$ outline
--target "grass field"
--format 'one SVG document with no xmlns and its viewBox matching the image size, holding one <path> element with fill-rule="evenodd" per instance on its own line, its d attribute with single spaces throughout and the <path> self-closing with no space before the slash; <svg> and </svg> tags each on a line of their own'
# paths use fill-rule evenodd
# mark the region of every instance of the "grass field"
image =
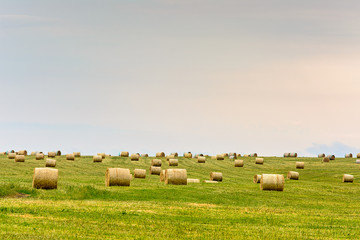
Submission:
<svg viewBox="0 0 360 240">
<path fill-rule="evenodd" d="M 59 173 L 58 190 L 40 190 L 32 189 L 33 168 L 45 166 L 45 160 L 35 160 L 35 156 L 27 156 L 25 163 L 17 163 L 0 155 L 0 239 L 165 239 L 169 238 L 176 239 L 360 239 L 360 170 L 354 159 L 337 159 L 328 163 L 323 163 L 317 158 L 284 158 L 266 157 L 264 165 L 254 165 L 255 158 L 244 158 L 244 168 L 235 168 L 232 160 L 227 158 L 223 161 L 207 159 L 206 164 L 198 164 L 195 159 L 179 158 L 179 168 L 187 168 L 188 178 L 208 179 L 211 171 L 223 172 L 223 182 L 216 184 L 194 184 L 183 186 L 166 185 L 159 181 L 159 176 L 147 175 L 146 179 L 133 179 L 130 187 L 105 187 L 105 172 L 107 167 L 119 167 L 130 168 L 131 172 L 136 168 L 144 168 L 148 170 L 152 158 L 141 158 L 139 162 L 131 162 L 129 158 L 108 157 L 101 163 L 93 163 L 91 156 L 78 158 L 74 161 L 67 161 L 64 156 L 56 157 Z M 255 174 L 272 173 L 286 174 L 291 170 L 300 172 L 300 180 L 285 180 L 285 188 L 283 192 L 261 191 L 259 184 L 253 184 L 252 179 Z M 342 177 L 344 173 L 355 175 L 355 183 L 342 183 Z M 305 169 L 295 169 L 295 161 L 305 161 Z M 163 169 L 169 168 L 163 158 Z"/>
</svg>

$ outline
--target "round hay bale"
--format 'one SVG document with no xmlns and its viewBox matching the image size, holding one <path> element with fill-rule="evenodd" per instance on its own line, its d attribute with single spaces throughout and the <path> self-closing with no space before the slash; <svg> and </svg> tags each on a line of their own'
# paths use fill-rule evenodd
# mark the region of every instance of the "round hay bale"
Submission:
<svg viewBox="0 0 360 240">
<path fill-rule="evenodd" d="M 15 159 L 16 155 L 16 153 L 8 153 L 8 159 Z"/>
<path fill-rule="evenodd" d="M 319 154 L 318 153 L 318 158 L 324 158 L 325 156 L 325 154 L 323 153 Z"/>
<path fill-rule="evenodd" d="M 103 159 L 101 155 L 94 155 L 93 158 L 93 162 L 102 162 L 102 158 Z"/>
<path fill-rule="evenodd" d="M 141 154 L 141 157 L 149 157 L 149 155 L 147 154 Z"/>
<path fill-rule="evenodd" d="M 33 179 L 33 183 L 32 184 L 33 188 L 42 189 L 57 189 L 58 175 L 58 169 L 42 168 L 35 168 L 34 171 Z"/>
<path fill-rule="evenodd" d="M 285 157 L 289 157 L 290 155 L 290 153 L 284 153 L 283 155 L 284 159 Z"/>
<path fill-rule="evenodd" d="M 61 156 L 61 151 L 59 149 L 56 153 L 57 156 Z"/>
<path fill-rule="evenodd" d="M 105 176 L 105 185 L 108 186 L 130 186 L 130 183 L 132 176 L 129 169 L 119 168 L 107 168 Z"/>
<path fill-rule="evenodd" d="M 73 153 L 75 157 L 81 157 L 81 153 L 79 152 L 75 152 Z"/>
<path fill-rule="evenodd" d="M 10 150 L 10 153 L 15 153 L 15 151 L 14 150 Z"/>
<path fill-rule="evenodd" d="M 355 162 L 356 164 L 360 164 L 360 160 L 356 160 Z"/>
<path fill-rule="evenodd" d="M 48 152 L 48 157 L 53 158 L 55 158 L 56 154 L 56 152 Z"/>
<path fill-rule="evenodd" d="M 210 175 L 210 180 L 215 181 L 222 181 L 222 173 L 220 172 L 211 172 Z"/>
<path fill-rule="evenodd" d="M 241 157 L 241 154 L 237 154 L 237 158 Z"/>
<path fill-rule="evenodd" d="M 206 157 L 202 156 L 199 156 L 197 162 L 200 163 L 205 163 L 206 161 Z"/>
<path fill-rule="evenodd" d="M 223 157 L 229 157 L 229 154 L 227 153 L 222 154 L 225 156 Z"/>
<path fill-rule="evenodd" d="M 161 159 L 152 159 L 151 166 L 156 166 L 161 167 L 162 163 Z"/>
<path fill-rule="evenodd" d="M 163 182 L 165 181 L 165 170 L 161 170 L 160 175 L 160 181 Z"/>
<path fill-rule="evenodd" d="M 234 152 L 230 152 L 229 155 L 232 159 L 237 159 L 237 154 Z"/>
<path fill-rule="evenodd" d="M 141 157 L 137 154 L 132 154 L 130 157 L 131 161 L 139 161 L 139 157 Z"/>
<path fill-rule="evenodd" d="M 263 164 L 264 163 L 264 159 L 262 158 L 256 158 L 256 159 L 255 163 L 258 164 Z"/>
<path fill-rule="evenodd" d="M 146 177 L 146 170 L 144 169 L 135 169 L 134 172 L 134 178 L 141 178 L 145 179 Z"/>
<path fill-rule="evenodd" d="M 150 174 L 153 175 L 160 175 L 161 171 L 161 167 L 151 166 L 150 169 Z"/>
<path fill-rule="evenodd" d="M 169 159 L 169 166 L 178 166 L 178 159 Z"/>
<path fill-rule="evenodd" d="M 354 180 L 354 176 L 349 174 L 344 174 L 343 177 L 342 182 L 353 182 Z"/>
<path fill-rule="evenodd" d="M 250 154 L 250 157 L 257 157 L 259 155 L 257 153 L 254 153 Z"/>
<path fill-rule="evenodd" d="M 216 160 L 217 158 L 217 156 L 211 156 L 212 161 L 213 160 Z"/>
<path fill-rule="evenodd" d="M 290 152 L 289 157 L 295 157 L 296 158 L 297 157 L 297 153 L 291 153 Z"/>
<path fill-rule="evenodd" d="M 101 156 L 102 159 L 105 159 L 106 158 L 106 154 L 104 153 L 97 153 L 98 156 Z"/>
<path fill-rule="evenodd" d="M 345 154 L 345 158 L 353 158 L 353 157 L 352 153 L 348 153 L 350 154 Z"/>
<path fill-rule="evenodd" d="M 357 156 L 357 158 L 360 158 L 360 153 L 358 153 Z"/>
<path fill-rule="evenodd" d="M 218 181 L 206 180 L 204 180 L 204 183 L 218 183 Z"/>
<path fill-rule="evenodd" d="M 35 156 L 36 154 L 36 152 L 31 152 L 31 156 Z"/>
<path fill-rule="evenodd" d="M 74 161 L 75 159 L 75 158 L 74 154 L 66 154 L 66 160 L 70 160 Z"/>
<path fill-rule="evenodd" d="M 187 182 L 188 183 L 200 183 L 200 179 L 189 179 L 188 177 Z"/>
<path fill-rule="evenodd" d="M 223 154 L 217 154 L 216 156 L 216 160 L 224 160 L 225 159 L 225 155 Z"/>
<path fill-rule="evenodd" d="M 296 162 L 296 169 L 304 169 L 304 162 Z"/>
<path fill-rule="evenodd" d="M 122 152 L 121 151 L 120 157 L 129 157 L 129 152 L 124 152 L 126 151 Z"/>
<path fill-rule="evenodd" d="M 235 160 L 234 162 L 234 166 L 237 167 L 243 167 L 244 163 L 243 160 Z"/>
<path fill-rule="evenodd" d="M 169 155 L 173 155 L 174 157 L 178 157 L 178 153 L 176 152 L 174 152 Z"/>
<path fill-rule="evenodd" d="M 263 175 L 254 175 L 253 180 L 254 183 L 260 183 L 261 179 L 261 176 Z"/>
<path fill-rule="evenodd" d="M 260 185 L 261 190 L 270 190 L 279 191 L 283 191 L 284 187 L 284 176 L 280 174 L 262 174 Z"/>
<path fill-rule="evenodd" d="M 16 155 L 15 158 L 15 162 L 25 162 L 25 155 Z"/>
<path fill-rule="evenodd" d="M 298 180 L 299 178 L 299 173 L 294 171 L 289 171 L 287 175 L 288 180 L 289 179 Z"/>
<path fill-rule="evenodd" d="M 169 161 L 169 159 L 174 159 L 176 157 L 173 155 L 167 155 L 166 158 L 167 161 Z"/>
<path fill-rule="evenodd" d="M 324 157 L 322 161 L 323 162 L 330 162 L 330 159 L 328 157 Z"/>
<path fill-rule="evenodd" d="M 157 152 L 156 155 L 156 157 L 165 157 L 165 153 L 163 152 Z"/>
<path fill-rule="evenodd" d="M 328 155 L 327 157 L 331 160 L 335 160 L 335 155 Z"/>
<path fill-rule="evenodd" d="M 42 153 L 37 153 L 35 157 L 36 160 L 43 160 L 44 158 L 44 154 Z"/>
<path fill-rule="evenodd" d="M 27 156 L 27 150 L 22 150 L 18 151 L 18 154 L 16 155 L 22 155 Z"/>
<path fill-rule="evenodd" d="M 45 167 L 55 167 L 56 165 L 56 160 L 52 159 L 46 159 Z"/>
<path fill-rule="evenodd" d="M 249 157 L 249 155 L 247 154 L 245 154 L 244 157 Z"/>
<path fill-rule="evenodd" d="M 187 170 L 185 169 L 168 169 L 166 170 L 165 171 L 165 184 L 180 185 L 187 185 Z M 169 160 L 169 161 L 170 162 L 172 159 Z"/>
<path fill-rule="evenodd" d="M 183 156 L 185 157 L 183 158 L 192 158 L 192 153 L 190 152 L 186 153 L 185 152 Z"/>
</svg>

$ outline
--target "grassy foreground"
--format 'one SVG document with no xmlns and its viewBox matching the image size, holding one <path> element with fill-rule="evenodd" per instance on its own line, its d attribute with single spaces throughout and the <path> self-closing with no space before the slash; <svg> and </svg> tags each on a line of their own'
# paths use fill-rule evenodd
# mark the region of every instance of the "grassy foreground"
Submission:
<svg viewBox="0 0 360 240">
<path fill-rule="evenodd" d="M 198 164 L 195 159 L 179 158 L 179 168 L 187 168 L 188 178 L 208 179 L 211 171 L 223 172 L 223 182 L 216 184 L 190 184 L 186 186 L 178 186 L 166 185 L 159 181 L 159 176 L 147 175 L 146 179 L 134 179 L 129 187 L 105 187 L 105 170 L 109 167 L 119 167 L 130 168 L 131 172 L 136 168 L 148 169 L 152 158 L 141 158 L 139 162 L 131 162 L 129 158 L 108 157 L 101 163 L 92 163 L 92 157 L 77 158 L 74 162 L 65 160 L 64 156 L 56 157 L 59 179 L 57 190 L 37 190 L 31 188 L 34 167 L 44 167 L 46 161 L 27 156 L 25 163 L 17 163 L 0 155 L 0 239 L 164 239 L 168 238 L 177 239 L 360 239 L 360 181 L 359 168 L 354 159 L 337 159 L 328 163 L 322 163 L 318 158 L 265 158 L 265 165 L 255 165 L 255 158 L 243 158 L 245 163 L 244 168 L 235 168 L 231 159 L 220 161 L 208 159 L 205 164 Z M 253 184 L 252 179 L 255 174 L 270 173 L 286 174 L 291 170 L 300 172 L 300 180 L 285 180 L 285 188 L 283 192 L 261 191 L 259 184 Z M 355 175 L 355 183 L 342 183 L 342 177 L 344 173 Z M 295 161 L 305 161 L 305 169 L 295 169 Z M 169 168 L 167 162 L 163 158 L 163 169 Z"/>
</svg>

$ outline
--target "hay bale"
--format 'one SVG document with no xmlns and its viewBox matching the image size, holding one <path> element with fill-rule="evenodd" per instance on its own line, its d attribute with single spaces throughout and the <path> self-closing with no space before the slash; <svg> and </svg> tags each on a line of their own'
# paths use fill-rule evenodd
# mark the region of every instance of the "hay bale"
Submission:
<svg viewBox="0 0 360 240">
<path fill-rule="evenodd" d="M 261 178 L 260 185 L 261 190 L 270 190 L 279 191 L 283 191 L 284 187 L 284 176 L 280 174 L 262 174 Z"/>
<path fill-rule="evenodd" d="M 344 174 L 343 177 L 342 182 L 353 182 L 354 180 L 354 176 L 349 174 Z"/>
<path fill-rule="evenodd" d="M 254 183 L 260 183 L 261 179 L 261 176 L 263 175 L 254 175 L 253 180 Z"/>
<path fill-rule="evenodd" d="M 216 160 L 217 158 L 216 154 L 215 156 L 211 156 L 211 158 L 212 160 Z"/>
<path fill-rule="evenodd" d="M 139 161 L 139 157 L 141 157 L 137 154 L 133 154 L 130 156 L 130 160 L 133 161 Z"/>
<path fill-rule="evenodd" d="M 25 155 L 16 155 L 15 158 L 15 162 L 25 162 Z"/>
<path fill-rule="evenodd" d="M 174 157 L 178 157 L 178 153 L 176 152 L 174 152 L 169 155 L 173 155 Z"/>
<path fill-rule="evenodd" d="M 200 183 L 200 179 L 192 179 L 188 178 L 187 181 L 187 183 Z"/>
<path fill-rule="evenodd" d="M 147 154 L 141 154 L 141 157 L 149 157 L 149 155 Z"/>
<path fill-rule="evenodd" d="M 161 167 L 162 163 L 161 159 L 152 159 L 151 166 L 156 166 Z"/>
<path fill-rule="evenodd" d="M 169 159 L 169 166 L 178 166 L 178 159 Z"/>
<path fill-rule="evenodd" d="M 48 157 L 53 158 L 55 158 L 56 154 L 56 152 L 48 152 Z"/>
<path fill-rule="evenodd" d="M 284 159 L 286 157 L 290 157 L 290 153 L 284 153 L 283 155 Z"/>
<path fill-rule="evenodd" d="M 325 154 L 323 153 L 319 154 L 318 153 L 318 158 L 324 158 L 325 156 Z"/>
<path fill-rule="evenodd" d="M 235 160 L 234 162 L 234 166 L 237 167 L 243 167 L 244 163 L 243 160 Z"/>
<path fill-rule="evenodd" d="M 44 158 L 44 154 L 42 153 L 37 153 L 35 157 L 36 160 L 43 160 Z"/>
<path fill-rule="evenodd" d="M 328 155 L 327 157 L 331 160 L 335 160 L 335 155 Z"/>
<path fill-rule="evenodd" d="M 249 157 L 249 155 L 247 154 L 245 154 L 244 157 Z"/>
<path fill-rule="evenodd" d="M 35 168 L 34 171 L 32 187 L 34 188 L 41 189 L 57 189 L 58 175 L 58 169 L 40 168 Z"/>
<path fill-rule="evenodd" d="M 102 162 L 102 158 L 103 159 L 101 155 L 94 155 L 93 158 L 93 162 Z"/>
<path fill-rule="evenodd" d="M 360 158 L 360 153 L 358 153 L 357 156 L 357 158 Z"/>
<path fill-rule="evenodd" d="M 216 160 L 224 160 L 225 158 L 225 154 L 217 154 L 216 156 Z"/>
<path fill-rule="evenodd" d="M 220 172 L 211 172 L 210 175 L 210 180 L 215 181 L 222 181 L 222 173 Z"/>
<path fill-rule="evenodd" d="M 322 161 L 323 162 L 330 162 L 330 159 L 328 157 L 324 157 Z"/>
<path fill-rule="evenodd" d="M 230 152 L 229 154 L 230 158 L 235 159 L 237 159 L 237 154 L 234 152 Z"/>
<path fill-rule="evenodd" d="M 101 156 L 102 159 L 105 159 L 106 158 L 106 154 L 104 153 L 97 153 L 98 156 Z"/>
<path fill-rule="evenodd" d="M 31 156 L 35 156 L 37 152 L 31 152 Z"/>
<path fill-rule="evenodd" d="M 61 151 L 59 149 L 56 153 L 57 156 L 61 156 Z"/>
<path fill-rule="evenodd" d="M 124 152 L 126 151 L 122 152 L 121 151 L 120 157 L 129 157 L 129 152 Z"/>
<path fill-rule="evenodd" d="M 206 157 L 202 156 L 199 156 L 197 162 L 200 163 L 205 163 L 206 161 Z"/>
<path fill-rule="evenodd" d="M 22 155 L 27 156 L 27 150 L 22 150 L 18 151 L 17 155 Z"/>
<path fill-rule="evenodd" d="M 157 152 L 156 155 L 156 157 L 165 157 L 165 153 L 163 152 Z"/>
<path fill-rule="evenodd" d="M 81 153 L 79 152 L 75 152 L 73 153 L 75 157 L 81 157 Z"/>
<path fill-rule="evenodd" d="M 225 156 L 223 157 L 229 157 L 229 154 L 227 153 L 222 154 Z"/>
<path fill-rule="evenodd" d="M 256 158 L 255 163 L 258 164 L 263 164 L 264 163 L 264 159 L 262 158 Z"/>
<path fill-rule="evenodd" d="M 46 159 L 45 167 L 55 167 L 56 165 L 56 160 L 52 159 Z"/>
<path fill-rule="evenodd" d="M 241 157 L 241 154 L 237 154 L 237 158 Z"/>
<path fill-rule="evenodd" d="M 150 169 L 150 174 L 153 175 L 160 175 L 161 171 L 161 167 L 151 166 Z"/>
<path fill-rule="evenodd" d="M 352 153 L 348 153 L 350 154 L 345 154 L 345 158 L 353 158 L 353 157 Z"/>
<path fill-rule="evenodd" d="M 294 171 L 289 171 L 287 175 L 288 180 L 289 179 L 298 180 L 299 178 L 299 173 Z"/>
<path fill-rule="evenodd" d="M 304 162 L 296 162 L 296 169 L 304 169 Z"/>
<path fill-rule="evenodd" d="M 11 150 L 10 153 L 15 153 L 15 151 L 13 150 Z"/>
<path fill-rule="evenodd" d="M 250 157 L 257 157 L 259 155 L 257 153 L 254 153 L 250 154 Z"/>
<path fill-rule="evenodd" d="M 160 175 L 160 181 L 163 182 L 165 181 L 165 170 L 161 170 Z"/>
<path fill-rule="evenodd" d="M 134 178 L 144 178 L 142 179 L 146 178 L 146 170 L 144 169 L 135 169 L 134 172 Z"/>
<path fill-rule="evenodd" d="M 176 157 L 173 155 L 167 155 L 166 158 L 167 161 L 169 161 L 169 159 L 174 159 Z"/>
<path fill-rule="evenodd" d="M 290 152 L 289 157 L 295 157 L 296 158 L 297 157 L 297 153 L 291 153 Z"/>
<path fill-rule="evenodd" d="M 218 183 L 218 181 L 206 180 L 204 180 L 204 183 Z"/>
<path fill-rule="evenodd" d="M 6 152 L 0 152 L 0 155 L 6 155 Z"/>
<path fill-rule="evenodd" d="M 73 154 L 66 154 L 66 160 L 70 160 L 74 161 L 75 159 L 75 155 Z"/>
<path fill-rule="evenodd" d="M 187 170 L 185 169 L 168 169 L 166 170 L 165 171 L 165 184 L 180 185 L 187 185 Z M 170 162 L 172 159 L 169 160 L 169 161 Z"/>
<path fill-rule="evenodd" d="M 16 153 L 8 153 L 8 159 L 15 159 L 16 155 Z"/>
<path fill-rule="evenodd" d="M 130 186 L 130 183 L 132 176 L 129 169 L 119 168 L 107 168 L 105 176 L 105 185 L 108 186 Z"/>
<path fill-rule="evenodd" d="M 360 160 L 356 160 L 355 162 L 356 164 L 360 164 Z"/>
<path fill-rule="evenodd" d="M 186 153 L 185 152 L 183 156 L 185 157 L 183 158 L 192 158 L 192 153 L 190 152 Z"/>
</svg>

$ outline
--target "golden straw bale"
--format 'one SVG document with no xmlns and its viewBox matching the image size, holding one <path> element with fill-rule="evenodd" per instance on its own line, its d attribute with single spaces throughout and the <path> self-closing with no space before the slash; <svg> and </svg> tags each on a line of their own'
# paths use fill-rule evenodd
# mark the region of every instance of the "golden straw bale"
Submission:
<svg viewBox="0 0 360 240">
<path fill-rule="evenodd" d="M 55 167 L 56 165 L 56 160 L 52 159 L 46 159 L 45 167 Z"/>
<path fill-rule="evenodd" d="M 178 159 L 169 159 L 169 166 L 178 166 Z"/>
<path fill-rule="evenodd" d="M 243 167 L 244 163 L 243 160 L 235 160 L 234 163 L 235 167 Z"/>
<path fill-rule="evenodd" d="M 202 156 L 199 156 L 198 159 L 198 161 L 196 162 L 201 163 L 205 163 L 206 161 L 206 157 Z"/>
<path fill-rule="evenodd" d="M 165 157 L 165 153 L 163 152 L 157 152 L 156 155 L 156 157 Z"/>
<path fill-rule="evenodd" d="M 258 164 L 263 164 L 264 163 L 264 159 L 262 158 L 256 158 L 256 159 L 255 163 Z"/>
<path fill-rule="evenodd" d="M 107 168 L 105 176 L 105 185 L 108 186 L 130 186 L 130 183 L 132 176 L 129 169 L 119 168 Z"/>
<path fill-rule="evenodd" d="M 70 160 L 74 161 L 75 159 L 75 158 L 74 154 L 66 154 L 66 160 Z"/>
<path fill-rule="evenodd" d="M 25 155 L 16 155 L 15 158 L 15 162 L 25 162 Z"/>
<path fill-rule="evenodd" d="M 48 157 L 53 158 L 56 156 L 56 152 L 48 152 Z"/>
<path fill-rule="evenodd" d="M 150 174 L 153 175 L 160 175 L 161 169 L 161 167 L 151 166 L 150 169 Z"/>
<path fill-rule="evenodd" d="M 354 180 L 354 176 L 349 174 L 344 174 L 343 177 L 342 182 L 353 182 Z"/>
<path fill-rule="evenodd" d="M 192 158 L 192 153 L 190 152 L 186 153 L 184 153 L 184 158 Z"/>
<path fill-rule="evenodd" d="M 299 173 L 294 171 L 289 171 L 287 175 L 288 180 L 289 179 L 298 180 L 299 178 Z"/>
<path fill-rule="evenodd" d="M 94 155 L 93 158 L 93 162 L 102 162 L 102 158 L 103 159 L 101 155 Z"/>
<path fill-rule="evenodd" d="M 168 169 L 166 170 L 165 171 L 165 184 L 180 185 L 187 185 L 187 170 L 185 169 Z"/>
<path fill-rule="evenodd" d="M 224 154 L 217 154 L 216 156 L 216 160 L 224 160 L 225 156 Z"/>
<path fill-rule="evenodd" d="M 188 178 L 187 181 L 187 183 L 200 183 L 200 179 L 192 179 Z"/>
<path fill-rule="evenodd" d="M 44 158 L 44 154 L 42 153 L 37 153 L 35 157 L 36 160 L 43 160 Z"/>
<path fill-rule="evenodd" d="M 284 176 L 280 174 L 262 174 L 260 185 L 261 190 L 268 190 L 283 191 L 285 182 L 284 180 Z"/>
<path fill-rule="evenodd" d="M 129 152 L 125 151 L 123 152 L 121 152 L 120 157 L 129 157 Z"/>
<path fill-rule="evenodd" d="M 210 175 L 210 180 L 215 181 L 221 181 L 223 180 L 222 173 L 220 172 L 211 172 Z"/>
<path fill-rule="evenodd" d="M 139 155 L 137 154 L 132 154 L 130 157 L 131 161 L 139 161 Z"/>
<path fill-rule="evenodd" d="M 152 159 L 151 166 L 157 166 L 161 167 L 162 163 L 161 159 Z"/>
<path fill-rule="evenodd" d="M 304 162 L 296 162 L 296 169 L 304 169 Z"/>
<path fill-rule="evenodd" d="M 254 175 L 253 180 L 254 183 L 260 183 L 261 179 L 261 175 Z"/>
<path fill-rule="evenodd" d="M 134 178 L 146 178 L 146 170 L 144 169 L 135 169 L 134 172 Z"/>
<path fill-rule="evenodd" d="M 165 181 L 165 170 L 161 170 L 160 175 L 160 181 L 163 182 Z"/>
<path fill-rule="evenodd" d="M 58 169 L 42 168 L 35 168 L 34 170 L 33 181 L 33 185 L 32 183 L 33 188 L 42 189 L 57 189 L 58 177 Z"/>
</svg>

